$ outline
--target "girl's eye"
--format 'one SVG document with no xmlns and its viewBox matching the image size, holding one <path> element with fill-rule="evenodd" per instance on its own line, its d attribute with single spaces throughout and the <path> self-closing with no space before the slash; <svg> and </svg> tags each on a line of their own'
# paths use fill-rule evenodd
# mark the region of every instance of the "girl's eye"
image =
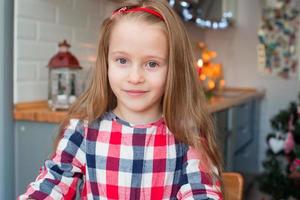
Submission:
<svg viewBox="0 0 300 200">
<path fill-rule="evenodd" d="M 148 63 L 149 68 L 154 68 L 158 66 L 159 65 L 155 62 L 152 61 Z"/>
<path fill-rule="evenodd" d="M 124 58 L 120 58 L 116 59 L 117 63 L 119 61 L 120 64 L 126 64 L 127 60 Z"/>
</svg>

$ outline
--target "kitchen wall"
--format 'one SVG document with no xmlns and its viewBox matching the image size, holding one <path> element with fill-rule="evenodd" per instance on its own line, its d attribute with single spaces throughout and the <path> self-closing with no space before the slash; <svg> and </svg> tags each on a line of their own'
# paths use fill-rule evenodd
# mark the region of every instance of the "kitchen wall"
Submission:
<svg viewBox="0 0 300 200">
<path fill-rule="evenodd" d="M 258 44 L 257 33 L 261 14 L 260 12 L 262 7 L 261 0 L 238 0 L 237 19 L 237 23 L 235 27 L 222 31 L 215 31 L 211 30 L 204 33 L 205 40 L 210 48 L 218 52 L 218 60 L 224 65 L 225 77 L 228 86 L 264 88 L 266 91 L 266 95 L 261 105 L 260 136 L 260 147 L 259 152 L 260 160 L 264 160 L 266 146 L 265 137 L 271 130 L 269 121 L 279 110 L 287 107 L 289 102 L 297 99 L 300 84 L 297 79 L 285 80 L 275 76 L 269 76 L 261 74 L 258 70 L 257 65 L 257 60 L 256 45 Z M 299 57 L 300 59 L 300 49 L 298 48 Z"/>
</svg>

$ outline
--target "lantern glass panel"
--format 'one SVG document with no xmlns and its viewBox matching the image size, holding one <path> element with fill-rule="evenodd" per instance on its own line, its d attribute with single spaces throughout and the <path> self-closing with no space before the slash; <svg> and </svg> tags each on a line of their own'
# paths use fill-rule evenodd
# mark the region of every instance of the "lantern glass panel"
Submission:
<svg viewBox="0 0 300 200">
<path fill-rule="evenodd" d="M 78 88 L 77 71 L 79 70 L 71 70 L 68 68 L 61 68 L 57 69 L 51 69 L 49 75 L 50 73 L 49 81 L 50 85 L 49 90 L 50 91 L 49 95 L 49 99 L 51 103 L 51 105 L 50 105 L 54 110 L 59 109 L 68 109 L 70 105 L 71 104 L 76 100 L 76 96 L 78 95 Z"/>
</svg>

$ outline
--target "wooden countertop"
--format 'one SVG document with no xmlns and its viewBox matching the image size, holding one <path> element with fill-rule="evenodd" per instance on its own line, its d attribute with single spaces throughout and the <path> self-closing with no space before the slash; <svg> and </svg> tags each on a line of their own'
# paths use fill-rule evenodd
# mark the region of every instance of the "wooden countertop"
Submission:
<svg viewBox="0 0 300 200">
<path fill-rule="evenodd" d="M 222 93 L 222 94 L 214 96 L 210 99 L 208 103 L 209 111 L 213 113 L 216 112 L 241 104 L 248 101 L 252 99 L 259 99 L 263 98 L 265 94 L 265 90 L 259 90 L 251 88 L 226 88 Z"/>
<path fill-rule="evenodd" d="M 17 120 L 33 121 L 37 122 L 60 123 L 66 115 L 66 111 L 53 111 L 49 108 L 46 100 L 44 101 L 40 101 L 20 103 L 15 104 L 14 109 L 14 119 Z M 217 112 L 243 103 L 249 100 L 263 97 L 265 92 L 250 88 L 226 88 L 221 95 L 213 96 L 209 101 L 209 112 Z"/>
</svg>

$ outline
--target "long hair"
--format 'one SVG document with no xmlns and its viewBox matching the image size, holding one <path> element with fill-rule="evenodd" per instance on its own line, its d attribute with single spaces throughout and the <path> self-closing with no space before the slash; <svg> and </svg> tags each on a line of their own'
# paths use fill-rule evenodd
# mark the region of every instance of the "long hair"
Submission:
<svg viewBox="0 0 300 200">
<path fill-rule="evenodd" d="M 167 126 L 177 140 L 189 145 L 196 149 L 201 157 L 201 161 L 206 167 L 210 175 L 221 181 L 220 175 L 222 172 L 222 163 L 216 142 L 214 124 L 211 115 L 208 111 L 205 96 L 196 72 L 192 46 L 182 21 L 165 0 L 142 0 L 138 1 L 125 1 L 122 6 L 137 6 L 150 8 L 160 13 L 164 20 L 145 12 L 132 12 L 125 14 L 117 14 L 104 20 L 101 28 L 97 56 L 96 65 L 89 87 L 70 108 L 66 117 L 60 126 L 60 133 L 57 138 L 55 145 L 57 144 L 63 133 L 63 129 L 72 117 L 86 120 L 91 122 L 99 117 L 107 111 L 113 109 L 116 105 L 116 98 L 109 85 L 108 78 L 108 59 L 109 39 L 114 26 L 124 18 L 141 20 L 150 24 L 162 24 L 167 36 L 169 48 L 168 57 L 169 55 L 167 79 L 162 103 L 163 113 Z M 214 167 L 218 170 L 219 174 L 214 171 Z"/>
</svg>

